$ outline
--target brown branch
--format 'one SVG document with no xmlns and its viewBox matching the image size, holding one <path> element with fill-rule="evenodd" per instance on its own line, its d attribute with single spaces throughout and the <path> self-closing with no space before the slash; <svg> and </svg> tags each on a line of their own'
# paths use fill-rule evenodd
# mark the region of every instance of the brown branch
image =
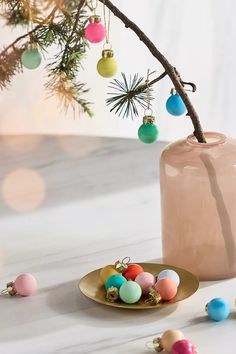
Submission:
<svg viewBox="0 0 236 354">
<path fill-rule="evenodd" d="M 181 81 L 176 72 L 175 68 L 171 65 L 164 55 L 156 48 L 154 44 L 139 27 L 126 16 L 109 0 L 98 0 L 103 4 L 109 8 L 113 14 L 121 20 L 124 24 L 126 28 L 130 28 L 139 38 L 146 46 L 154 57 L 161 63 L 174 85 L 177 92 L 182 98 L 184 102 L 191 120 L 194 127 L 194 134 L 199 142 L 206 143 L 206 142 L 197 112 L 195 110 L 189 98 L 182 85 Z"/>
<path fill-rule="evenodd" d="M 149 86 L 152 86 L 153 85 L 162 79 L 167 75 L 167 73 L 165 70 L 161 75 L 149 82 Z M 139 89 L 135 91 L 135 94 L 138 94 L 146 90 L 147 86 L 147 84 L 143 84 L 145 85 L 142 85 Z"/>
</svg>

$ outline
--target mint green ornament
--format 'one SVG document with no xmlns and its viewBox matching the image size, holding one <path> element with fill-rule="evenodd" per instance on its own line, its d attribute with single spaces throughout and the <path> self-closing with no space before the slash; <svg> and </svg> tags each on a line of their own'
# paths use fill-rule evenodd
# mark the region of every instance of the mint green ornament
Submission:
<svg viewBox="0 0 236 354">
<path fill-rule="evenodd" d="M 133 304 L 138 302 L 141 297 L 142 293 L 142 290 L 139 284 L 134 281 L 127 281 L 120 287 L 119 291 L 119 295 L 122 301 L 128 304 Z"/>
<path fill-rule="evenodd" d="M 157 126 L 154 124 L 155 120 L 156 119 L 152 116 L 145 116 L 143 119 L 143 124 L 139 127 L 138 134 L 139 139 L 143 142 L 147 144 L 150 144 L 154 142 L 158 139 L 159 133 Z"/>
<path fill-rule="evenodd" d="M 39 48 L 32 48 L 28 47 L 28 48 L 24 50 L 21 56 L 21 61 L 22 65 L 28 69 L 35 69 L 39 67 L 41 63 L 42 59 L 41 55 L 38 49 Z"/>
</svg>

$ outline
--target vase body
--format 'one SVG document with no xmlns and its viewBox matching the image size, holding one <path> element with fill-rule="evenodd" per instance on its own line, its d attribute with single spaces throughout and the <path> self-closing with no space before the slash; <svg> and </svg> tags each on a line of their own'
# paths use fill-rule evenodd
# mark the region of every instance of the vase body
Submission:
<svg viewBox="0 0 236 354">
<path fill-rule="evenodd" d="M 178 141 L 167 146 L 162 153 L 160 163 L 160 176 L 162 223 L 162 238 L 164 262 L 187 269 L 197 275 L 200 280 L 216 280 L 236 276 L 236 140 L 226 138 L 223 134 L 208 132 L 204 134 L 208 143 L 198 143 L 194 135 Z"/>
</svg>

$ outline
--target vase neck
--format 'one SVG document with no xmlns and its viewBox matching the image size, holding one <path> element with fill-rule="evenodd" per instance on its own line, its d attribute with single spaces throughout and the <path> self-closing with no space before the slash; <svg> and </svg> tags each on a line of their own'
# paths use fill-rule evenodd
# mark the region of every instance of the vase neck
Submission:
<svg viewBox="0 0 236 354">
<path fill-rule="evenodd" d="M 204 132 L 204 135 L 206 139 L 207 143 L 199 143 L 196 138 L 193 134 L 189 136 L 188 136 L 186 140 L 189 145 L 199 147 L 206 147 L 217 146 L 217 145 L 225 143 L 226 139 L 226 136 L 223 134 L 216 132 Z"/>
</svg>

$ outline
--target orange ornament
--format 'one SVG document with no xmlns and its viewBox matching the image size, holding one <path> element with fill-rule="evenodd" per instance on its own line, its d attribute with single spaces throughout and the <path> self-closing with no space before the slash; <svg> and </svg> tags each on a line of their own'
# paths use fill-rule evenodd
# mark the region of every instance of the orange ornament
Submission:
<svg viewBox="0 0 236 354">
<path fill-rule="evenodd" d="M 155 290 L 158 292 L 162 299 L 167 301 L 170 300 L 175 297 L 175 296 L 177 292 L 177 286 L 175 282 L 172 279 L 168 278 L 165 278 L 158 280 L 156 284 L 155 285 Z"/>
<path fill-rule="evenodd" d="M 136 264 L 129 264 L 127 268 L 122 274 L 127 280 L 132 280 L 134 281 L 138 274 L 142 273 L 143 271 L 144 273 L 144 270 L 140 265 Z"/>
</svg>

